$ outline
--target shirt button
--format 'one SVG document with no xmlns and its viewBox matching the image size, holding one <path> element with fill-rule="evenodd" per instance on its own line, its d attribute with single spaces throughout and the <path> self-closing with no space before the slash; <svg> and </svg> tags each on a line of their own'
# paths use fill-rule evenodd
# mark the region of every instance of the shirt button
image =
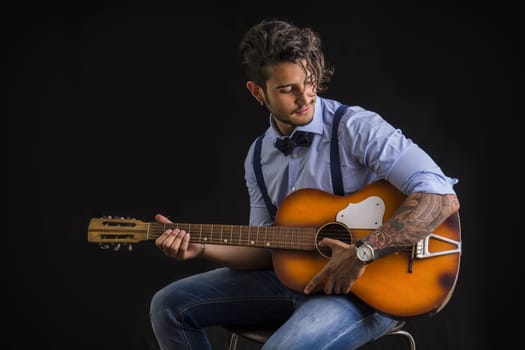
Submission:
<svg viewBox="0 0 525 350">
<path fill-rule="evenodd" d="M 296 189 L 296 187 L 294 185 L 292 188 L 292 191 L 295 191 Z"/>
<path fill-rule="evenodd" d="M 293 158 L 297 158 L 298 156 L 298 154 L 297 153 L 293 153 L 292 156 Z"/>
</svg>

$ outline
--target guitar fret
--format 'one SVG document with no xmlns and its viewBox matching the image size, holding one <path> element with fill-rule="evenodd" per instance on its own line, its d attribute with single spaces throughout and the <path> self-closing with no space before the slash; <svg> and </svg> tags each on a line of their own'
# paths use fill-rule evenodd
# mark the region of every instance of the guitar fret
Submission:
<svg viewBox="0 0 525 350">
<path fill-rule="evenodd" d="M 203 239 L 207 241 L 210 240 L 209 232 L 206 229 L 206 225 L 204 224 L 200 224 L 199 227 L 200 234 L 201 238 L 204 231 L 204 237 Z"/>
<path fill-rule="evenodd" d="M 245 236 L 241 233 L 243 233 L 242 228 L 239 226 L 237 226 L 239 233 L 238 231 L 239 237 L 239 244 L 243 246 L 247 243 L 249 242 L 245 239 Z M 244 237 L 244 241 L 243 239 Z"/>
<path fill-rule="evenodd" d="M 250 243 L 251 246 L 252 244 L 252 246 L 256 243 L 252 240 L 251 239 L 251 226 L 249 226 L 248 229 L 248 239 Z"/>
</svg>

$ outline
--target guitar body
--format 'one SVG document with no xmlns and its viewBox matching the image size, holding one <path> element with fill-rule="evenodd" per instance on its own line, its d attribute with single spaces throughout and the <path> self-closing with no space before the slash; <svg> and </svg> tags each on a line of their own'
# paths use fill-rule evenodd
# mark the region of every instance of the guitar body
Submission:
<svg viewBox="0 0 525 350">
<path fill-rule="evenodd" d="M 460 261 L 460 252 L 412 260 L 410 269 L 411 251 L 395 253 L 377 260 L 368 265 L 363 276 L 351 287 L 351 292 L 370 306 L 384 313 L 400 318 L 410 318 L 424 314 L 429 316 L 438 312 L 445 306 L 452 294 L 458 277 Z M 383 223 L 389 218 L 401 204 L 406 196 L 386 182 L 381 181 L 373 184 L 352 195 L 346 196 L 337 196 L 316 190 L 301 190 L 291 194 L 283 203 L 277 213 L 275 224 L 279 226 L 310 226 L 319 227 L 335 220 L 336 214 L 350 203 L 358 203 L 373 195 L 378 195 L 386 204 Z M 327 258 L 316 252 L 307 252 L 273 249 L 273 260 L 275 271 L 279 278 L 287 287 L 300 292 L 304 287 L 327 263 Z M 443 223 L 434 233 L 460 243 L 459 217 L 456 213 Z M 429 251 L 436 252 L 454 250 L 455 246 L 449 242 L 431 239 L 429 243 Z M 350 241 L 354 242 L 370 234 L 372 230 L 354 229 L 350 228 Z"/>
</svg>

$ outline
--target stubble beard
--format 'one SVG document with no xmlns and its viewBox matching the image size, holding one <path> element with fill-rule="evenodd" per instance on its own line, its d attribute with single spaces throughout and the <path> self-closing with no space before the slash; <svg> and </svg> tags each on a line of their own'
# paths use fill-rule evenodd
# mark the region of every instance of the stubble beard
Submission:
<svg viewBox="0 0 525 350">
<path fill-rule="evenodd" d="M 312 122 L 314 113 L 315 113 L 315 104 L 316 100 L 314 96 L 307 106 L 311 106 L 313 108 L 311 117 L 308 121 L 303 123 L 297 122 L 295 122 L 286 116 L 282 116 L 282 115 L 271 112 L 272 116 L 272 117 L 276 119 L 282 123 L 295 127 L 308 125 L 308 124 Z"/>
</svg>

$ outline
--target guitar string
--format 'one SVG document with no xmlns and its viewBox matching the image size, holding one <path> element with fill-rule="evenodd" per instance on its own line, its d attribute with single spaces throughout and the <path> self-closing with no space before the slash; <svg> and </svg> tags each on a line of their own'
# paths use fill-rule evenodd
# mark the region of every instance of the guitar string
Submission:
<svg viewBox="0 0 525 350">
<path fill-rule="evenodd" d="M 237 244 L 253 242 L 260 242 L 264 246 L 271 241 L 273 246 L 279 246 L 283 247 L 290 246 L 304 246 L 308 247 L 313 246 L 314 241 L 304 239 L 300 240 L 298 236 L 306 234 L 317 234 L 317 229 L 310 227 L 261 226 L 253 233 L 240 232 L 240 228 L 251 228 L 256 226 L 227 225 L 202 224 L 199 233 L 199 229 L 189 233 L 194 235 L 189 241 L 203 242 L 202 235 L 204 233 L 207 242 L 211 244 L 223 244 L 228 243 L 232 245 L 237 241 Z M 341 230 L 334 230 L 326 229 L 322 231 L 323 235 L 338 240 L 345 241 L 352 238 L 349 232 L 342 233 Z M 234 236 L 230 239 L 226 239 L 222 238 L 222 229 L 219 237 L 213 231 L 218 227 L 222 228 L 226 227 Z M 157 238 L 164 232 L 164 228 L 154 227 L 150 232 L 149 237 L 153 239 Z M 176 227 L 184 229 L 188 224 L 172 223 L 174 224 L 167 224 L 165 228 Z M 239 228 L 239 232 L 232 232 L 235 227 Z M 201 239 L 197 239 L 195 235 L 198 235 Z M 250 235 L 257 235 L 255 239 Z M 259 235 L 264 236 L 263 240 Z"/>
</svg>

